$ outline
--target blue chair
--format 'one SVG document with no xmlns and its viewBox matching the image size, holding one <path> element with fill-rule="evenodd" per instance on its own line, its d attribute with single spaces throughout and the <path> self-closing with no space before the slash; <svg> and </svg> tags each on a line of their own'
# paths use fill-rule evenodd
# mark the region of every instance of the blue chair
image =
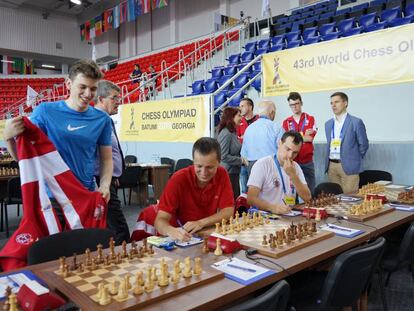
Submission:
<svg viewBox="0 0 414 311">
<path fill-rule="evenodd" d="M 217 79 L 218 79 L 223 76 L 223 68 L 221 67 L 215 67 L 217 68 L 213 68 L 211 72 L 212 76 L 212 78 Z"/>
<path fill-rule="evenodd" d="M 302 45 L 302 41 L 300 40 L 296 40 L 292 41 L 288 43 L 287 42 L 287 47 L 286 47 L 287 49 L 294 48 L 298 47 Z"/>
<path fill-rule="evenodd" d="M 310 17 L 309 17 L 305 19 L 305 23 L 311 23 L 319 20 L 319 16 L 312 16 Z"/>
<path fill-rule="evenodd" d="M 263 39 L 259 41 L 258 44 L 258 49 L 266 49 L 270 48 L 270 39 Z"/>
<path fill-rule="evenodd" d="M 227 66 L 226 68 L 225 66 L 223 70 L 224 76 L 234 76 L 237 72 L 237 66 Z"/>
<path fill-rule="evenodd" d="M 254 53 L 256 49 L 257 44 L 256 40 L 255 42 L 250 42 L 245 45 L 245 47 L 244 47 L 246 52 L 250 52 Z"/>
<path fill-rule="evenodd" d="M 250 62 L 250 61 L 254 59 L 254 53 L 248 52 L 244 52 L 241 56 L 241 62 L 244 63 Z"/>
<path fill-rule="evenodd" d="M 256 91 L 260 93 L 261 91 L 261 78 L 257 78 L 257 79 L 253 81 L 251 85 L 253 86 Z"/>
<path fill-rule="evenodd" d="M 320 36 L 318 35 L 316 36 L 310 36 L 303 40 L 303 44 L 306 45 L 317 43 L 319 42 L 320 38 Z"/>
<path fill-rule="evenodd" d="M 408 24 L 412 22 L 413 16 L 408 16 L 401 18 L 397 18 L 392 21 L 387 25 L 390 27 L 394 27 L 403 25 Z"/>
<path fill-rule="evenodd" d="M 359 22 L 360 27 L 364 27 L 362 28 L 364 29 L 376 23 L 376 13 L 369 13 L 371 14 L 367 14 L 360 17 Z"/>
<path fill-rule="evenodd" d="M 213 79 L 209 79 L 204 82 L 205 93 L 211 93 L 215 92 L 218 88 L 218 84 L 217 80 L 212 78 Z M 219 79 L 222 77 L 218 78 Z"/>
<path fill-rule="evenodd" d="M 255 56 L 266 54 L 269 50 L 269 48 L 264 48 L 262 49 L 257 49 L 255 52 Z"/>
<path fill-rule="evenodd" d="M 223 91 L 214 96 L 214 106 L 216 110 L 219 106 L 220 106 L 227 100 L 227 96 L 226 91 Z"/>
<path fill-rule="evenodd" d="M 196 80 L 198 81 L 194 81 L 190 87 L 192 90 L 191 96 L 192 95 L 198 95 L 204 92 L 204 80 Z"/>
<path fill-rule="evenodd" d="M 280 44 L 278 45 L 274 45 L 270 48 L 270 52 L 273 52 L 283 50 L 285 46 L 283 45 L 285 44 Z"/>
<path fill-rule="evenodd" d="M 309 37 L 315 37 L 316 35 L 317 29 L 316 25 L 315 27 L 310 27 L 303 30 L 302 35 L 303 40 L 305 40 Z"/>
<path fill-rule="evenodd" d="M 330 23 L 322 25 L 319 28 L 319 32 L 321 36 L 324 36 L 328 34 L 335 33 L 335 23 L 333 22 L 334 23 Z"/>
<path fill-rule="evenodd" d="M 248 81 L 248 75 L 244 74 L 239 75 L 234 81 L 234 88 L 239 89 L 243 87 Z"/>
<path fill-rule="evenodd" d="M 321 36 L 323 42 L 324 41 L 328 41 L 333 40 L 338 38 L 340 34 L 339 32 L 335 32 L 333 33 L 329 33 L 323 36 Z"/>
<path fill-rule="evenodd" d="M 412 4 L 407 4 L 406 8 L 405 9 L 405 16 L 414 16 L 414 3 L 410 3 Z"/>
<path fill-rule="evenodd" d="M 362 27 L 354 27 L 356 28 L 352 28 L 344 32 L 343 32 L 341 36 L 343 37 L 347 37 L 352 36 L 358 34 L 360 34 L 362 31 Z"/>
<path fill-rule="evenodd" d="M 338 23 L 338 30 L 341 32 L 345 32 L 353 28 L 354 28 L 355 22 L 355 18 L 351 18 L 343 20 Z"/>
<path fill-rule="evenodd" d="M 326 19 L 330 18 L 334 16 L 334 12 L 328 12 L 320 15 L 320 19 Z"/>
<path fill-rule="evenodd" d="M 256 62 L 254 65 L 253 63 L 253 67 L 254 71 L 261 71 L 261 62 Z"/>
<path fill-rule="evenodd" d="M 287 43 L 294 41 L 297 41 L 299 39 L 301 32 L 299 31 L 291 31 L 291 32 L 286 34 L 285 36 Z"/>
<path fill-rule="evenodd" d="M 337 10 L 335 15 L 340 15 L 344 14 L 349 13 L 352 11 L 352 8 L 350 7 L 346 8 L 338 10 Z"/>
<path fill-rule="evenodd" d="M 233 64 L 236 65 L 240 63 L 240 54 L 232 54 L 234 55 L 230 55 L 228 59 L 229 63 L 229 64 Z"/>
<path fill-rule="evenodd" d="M 370 7 L 376 6 L 380 6 L 385 4 L 388 1 L 386 0 L 374 0 L 369 3 Z"/>
<path fill-rule="evenodd" d="M 239 107 L 240 101 L 245 97 L 245 93 L 246 92 L 242 91 L 234 97 L 229 103 L 228 101 L 228 106 L 233 107 Z M 240 89 L 233 89 L 227 92 L 227 98 L 229 98 L 235 94 Z"/>
<path fill-rule="evenodd" d="M 364 29 L 365 32 L 370 32 L 384 29 L 386 26 L 386 22 L 378 22 L 380 23 L 373 24 L 369 26 Z"/>
<path fill-rule="evenodd" d="M 300 20 L 292 23 L 291 31 L 300 31 L 301 28 L 305 22 L 304 20 Z"/>
<path fill-rule="evenodd" d="M 226 83 L 231 77 L 232 76 L 225 76 L 221 77 L 218 81 L 218 83 L 220 87 Z M 226 90 L 226 91 L 230 89 L 232 87 L 232 83 L 231 83 L 223 89 L 223 91 Z"/>
<path fill-rule="evenodd" d="M 280 45 L 284 43 L 284 39 L 285 35 L 279 35 L 277 36 L 271 37 L 271 42 L 272 46 L 276 45 Z"/>
<path fill-rule="evenodd" d="M 399 17 L 400 17 L 401 13 L 400 7 L 393 7 L 395 8 L 388 9 L 383 11 L 380 16 L 380 20 L 387 23 L 385 24 L 387 25 L 392 21 Z"/>
</svg>

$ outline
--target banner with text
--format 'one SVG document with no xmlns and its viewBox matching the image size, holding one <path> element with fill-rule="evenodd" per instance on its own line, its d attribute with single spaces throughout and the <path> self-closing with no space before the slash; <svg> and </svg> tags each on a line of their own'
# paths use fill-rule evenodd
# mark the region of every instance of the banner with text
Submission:
<svg viewBox="0 0 414 311">
<path fill-rule="evenodd" d="M 402 26 L 341 39 L 276 52 L 265 55 L 262 62 L 264 96 L 272 96 L 285 95 L 292 91 L 303 92 L 309 92 L 371 86 L 394 83 L 414 81 L 414 24 Z"/>
<path fill-rule="evenodd" d="M 5 126 L 6 120 L 0 120 L 0 140 L 3 140 L 3 134 Z"/>
<path fill-rule="evenodd" d="M 192 96 L 173 99 L 121 105 L 120 107 L 120 114 L 121 118 L 119 126 L 120 141 L 162 142 L 193 142 L 199 138 L 205 136 L 209 136 L 210 131 L 209 114 L 209 96 Z"/>
</svg>

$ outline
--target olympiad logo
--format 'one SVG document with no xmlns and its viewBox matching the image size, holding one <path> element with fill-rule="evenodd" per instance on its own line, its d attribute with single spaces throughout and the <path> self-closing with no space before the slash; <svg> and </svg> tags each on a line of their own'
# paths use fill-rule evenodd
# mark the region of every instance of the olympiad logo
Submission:
<svg viewBox="0 0 414 311">
<path fill-rule="evenodd" d="M 17 243 L 21 244 L 22 245 L 27 245 L 31 244 L 34 240 L 31 234 L 29 233 L 22 233 L 18 235 L 17 235 L 15 239 Z"/>
</svg>

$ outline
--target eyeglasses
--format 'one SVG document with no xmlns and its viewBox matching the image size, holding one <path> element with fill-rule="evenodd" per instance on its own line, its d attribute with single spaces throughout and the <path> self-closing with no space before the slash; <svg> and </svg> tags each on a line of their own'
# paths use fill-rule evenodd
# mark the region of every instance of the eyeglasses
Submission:
<svg viewBox="0 0 414 311">
<path fill-rule="evenodd" d="M 110 97 L 106 97 L 116 102 L 121 102 L 121 97 L 117 96 L 114 96 Z"/>
</svg>

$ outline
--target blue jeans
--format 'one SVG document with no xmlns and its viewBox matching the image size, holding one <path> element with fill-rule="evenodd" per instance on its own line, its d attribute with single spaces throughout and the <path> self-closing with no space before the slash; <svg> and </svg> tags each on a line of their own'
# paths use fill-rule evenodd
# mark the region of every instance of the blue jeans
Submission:
<svg viewBox="0 0 414 311">
<path fill-rule="evenodd" d="M 247 186 L 248 176 L 248 171 L 246 167 L 245 166 L 241 166 L 239 181 L 240 181 L 240 193 L 247 193 Z"/>
</svg>

